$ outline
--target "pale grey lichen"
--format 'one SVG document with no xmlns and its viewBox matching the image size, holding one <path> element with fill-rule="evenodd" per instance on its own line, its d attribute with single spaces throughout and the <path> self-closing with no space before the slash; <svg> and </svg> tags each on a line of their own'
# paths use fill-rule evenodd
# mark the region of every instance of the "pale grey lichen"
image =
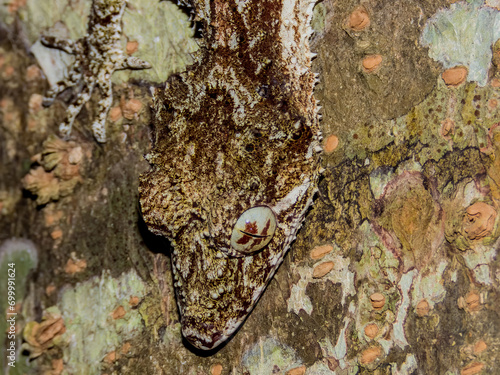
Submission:
<svg viewBox="0 0 500 375">
<path fill-rule="evenodd" d="M 449 261 L 444 260 L 433 266 L 425 273 L 420 273 L 416 275 L 411 293 L 411 297 L 413 306 L 416 306 L 419 301 L 426 299 L 431 308 L 436 304 L 442 302 L 446 295 L 446 290 L 442 281 L 445 269 L 449 266 Z"/>
<path fill-rule="evenodd" d="M 421 37 L 422 45 L 429 47 L 429 56 L 442 63 L 445 69 L 460 65 L 466 66 L 469 70 L 467 78 L 468 81 L 475 81 L 482 86 L 486 85 L 492 55 L 491 46 L 500 36 L 500 12 L 490 7 L 483 7 L 484 2 L 480 0 L 476 0 L 469 2 L 458 2 L 450 5 L 449 9 L 443 9 L 437 12 L 427 23 Z"/>
<path fill-rule="evenodd" d="M 284 373 L 289 370 L 298 367 L 302 364 L 295 351 L 291 348 L 279 342 L 273 338 L 266 338 L 259 341 L 249 350 L 243 354 L 242 361 L 243 367 L 247 370 L 249 375 L 258 375 L 267 373 L 276 366 L 280 368 L 280 373 Z"/>
<path fill-rule="evenodd" d="M 405 333 L 405 329 L 404 326 L 408 312 L 408 308 L 410 307 L 411 299 L 409 293 L 414 281 L 415 276 L 419 272 L 416 270 L 412 270 L 402 275 L 399 283 L 398 288 L 401 294 L 401 298 L 398 304 L 397 308 L 396 319 L 393 325 L 393 337 L 394 343 L 402 349 L 409 345 L 408 344 Z"/>
<path fill-rule="evenodd" d="M 339 251 L 337 246 L 337 252 L 333 251 L 322 258 L 316 264 L 311 267 L 298 266 L 292 268 L 295 274 L 300 275 L 299 281 L 292 286 L 291 293 L 287 303 L 287 310 L 299 314 L 300 310 L 304 310 L 307 314 L 311 314 L 313 309 L 311 301 L 306 292 L 307 285 L 311 283 L 321 283 L 326 281 L 330 281 L 334 284 L 341 284 L 342 288 L 342 304 L 344 304 L 348 296 L 352 296 L 356 294 L 355 285 L 354 287 L 355 274 L 349 270 L 350 259 L 338 254 Z M 313 271 L 314 267 L 324 262 L 330 261 L 334 263 L 333 269 L 327 274 L 319 279 L 313 278 Z"/>
<path fill-rule="evenodd" d="M 64 320 L 67 331 L 63 335 L 62 340 L 68 344 L 63 347 L 63 357 L 65 365 L 65 369 L 68 373 L 101 374 L 101 362 L 107 353 L 120 348 L 126 340 L 130 340 L 142 333 L 143 325 L 141 316 L 138 310 L 130 307 L 129 302 L 130 297 L 134 296 L 140 299 L 146 295 L 147 286 L 133 269 L 117 278 L 113 278 L 108 272 L 72 286 L 68 285 L 60 291 L 57 304 Z M 123 306 L 126 315 L 119 319 L 114 320 L 111 314 L 118 306 Z"/>
<path fill-rule="evenodd" d="M 414 354 L 407 354 L 406 357 L 405 362 L 400 366 L 399 367 L 397 363 L 391 363 L 392 371 L 391 375 L 405 375 L 414 373 L 418 368 L 417 360 L 416 359 Z"/>
</svg>

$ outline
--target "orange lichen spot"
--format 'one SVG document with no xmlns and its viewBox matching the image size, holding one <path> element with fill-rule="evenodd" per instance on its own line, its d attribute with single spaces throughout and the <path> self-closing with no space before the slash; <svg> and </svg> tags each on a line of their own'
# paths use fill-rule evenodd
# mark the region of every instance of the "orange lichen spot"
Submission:
<svg viewBox="0 0 500 375">
<path fill-rule="evenodd" d="M 477 374 L 481 372 L 484 366 L 484 364 L 479 362 L 473 362 L 463 368 L 462 369 L 460 373 L 462 375 L 472 375 Z"/>
<path fill-rule="evenodd" d="M 376 324 L 372 323 L 365 326 L 364 331 L 365 335 L 371 339 L 372 339 L 378 334 L 379 330 L 378 326 Z"/>
<path fill-rule="evenodd" d="M 83 151 L 81 147 L 79 146 L 72 148 L 68 151 L 68 162 L 71 164 L 78 164 L 82 161 L 83 157 Z"/>
<path fill-rule="evenodd" d="M 76 274 L 81 272 L 85 270 L 87 266 L 86 260 L 82 259 L 77 259 L 69 258 L 67 262 L 64 269 L 64 272 L 70 275 Z"/>
<path fill-rule="evenodd" d="M 39 94 L 32 94 L 29 100 L 28 104 L 30 113 L 36 114 L 38 112 L 42 109 L 43 96 Z"/>
<path fill-rule="evenodd" d="M 49 315 L 40 323 L 32 321 L 27 324 L 23 332 L 23 337 L 27 344 L 25 347 L 30 353 L 30 358 L 35 358 L 41 355 L 45 351 L 54 345 L 53 340 L 57 337 L 63 334 L 66 330 L 62 316 Z"/>
<path fill-rule="evenodd" d="M 129 55 L 131 55 L 137 51 L 138 49 L 139 44 L 137 40 L 136 42 L 135 40 L 133 41 L 128 41 L 126 45 L 126 53 Z"/>
<path fill-rule="evenodd" d="M 487 349 L 487 344 L 482 339 L 474 344 L 473 351 L 474 354 L 479 354 L 485 350 Z"/>
<path fill-rule="evenodd" d="M 468 73 L 468 69 L 466 67 L 462 66 L 458 66 L 445 70 L 442 74 L 442 78 L 445 84 L 449 86 L 457 86 L 464 82 L 466 78 Z"/>
<path fill-rule="evenodd" d="M 324 276 L 330 272 L 333 268 L 334 266 L 334 262 L 330 261 L 326 262 L 324 262 L 316 266 L 313 271 L 313 278 L 320 278 Z"/>
<path fill-rule="evenodd" d="M 304 375 L 306 370 L 306 366 L 301 366 L 299 367 L 293 368 L 286 372 L 286 375 Z"/>
<path fill-rule="evenodd" d="M 223 366 L 219 363 L 212 365 L 210 372 L 211 370 L 211 375 L 221 375 L 223 368 Z"/>
<path fill-rule="evenodd" d="M 14 103 L 10 101 L 6 101 L 10 108 L 3 108 L 4 110 L 4 114 L 3 112 L 4 117 L 4 121 L 7 123 L 18 122 L 19 114 L 19 112 L 14 108 Z"/>
<path fill-rule="evenodd" d="M 131 99 L 129 100 L 121 103 L 121 107 L 122 113 L 125 118 L 130 120 L 134 119 L 137 114 L 142 110 L 143 106 L 142 102 L 139 100 L 135 99 Z"/>
<path fill-rule="evenodd" d="M 13 66 L 9 65 L 10 66 L 6 66 L 2 74 L 4 78 L 8 78 L 10 77 L 14 74 L 15 70 L 15 68 Z"/>
<path fill-rule="evenodd" d="M 323 146 L 324 152 L 328 154 L 331 153 L 338 147 L 339 141 L 338 137 L 335 135 L 329 135 L 325 140 Z"/>
<path fill-rule="evenodd" d="M 62 238 L 63 234 L 63 231 L 60 229 L 56 229 L 50 233 L 51 238 L 55 240 Z"/>
<path fill-rule="evenodd" d="M 348 23 L 348 27 L 355 31 L 360 31 L 366 28 L 370 25 L 370 20 L 369 15 L 365 7 L 361 5 L 360 5 L 350 14 Z"/>
<path fill-rule="evenodd" d="M 40 68 L 36 65 L 30 65 L 26 70 L 26 78 L 28 81 L 32 81 L 36 79 L 41 79 L 42 77 Z"/>
<path fill-rule="evenodd" d="M 116 319 L 120 319 L 124 317 L 126 313 L 126 312 L 123 306 L 121 305 L 120 305 L 111 313 L 111 317 L 116 320 Z"/>
<path fill-rule="evenodd" d="M 46 287 L 45 292 L 47 296 L 49 296 L 53 294 L 56 289 L 56 286 L 54 284 L 50 284 Z"/>
<path fill-rule="evenodd" d="M 495 110 L 498 106 L 499 103 L 497 99 L 493 98 L 491 99 L 489 99 L 487 103 L 488 110 L 491 112 Z"/>
<path fill-rule="evenodd" d="M 332 245 L 321 245 L 323 246 L 318 246 L 312 249 L 310 253 L 310 257 L 315 260 L 323 257 L 334 249 Z"/>
<path fill-rule="evenodd" d="M 119 120 L 123 117 L 122 115 L 122 111 L 119 105 L 114 107 L 112 107 L 109 112 L 109 117 L 112 122 L 115 122 Z"/>
<path fill-rule="evenodd" d="M 50 206 L 52 205 L 48 205 L 48 207 L 43 210 L 44 214 L 44 220 L 45 226 L 49 227 L 52 226 L 57 223 L 62 219 L 63 214 L 64 214 L 62 210 L 55 210 Z"/>
<path fill-rule="evenodd" d="M 373 72 L 378 69 L 381 64 L 383 60 L 383 59 L 381 55 L 376 54 L 374 55 L 369 55 L 363 58 L 362 63 L 362 65 L 365 71 L 369 73 Z"/>
<path fill-rule="evenodd" d="M 128 303 L 129 303 L 129 306 L 134 307 L 135 307 L 139 304 L 140 300 L 139 297 L 135 296 L 131 296 Z"/>
<path fill-rule="evenodd" d="M 463 229 L 467 238 L 471 240 L 479 240 L 487 236 L 492 232 L 497 214 L 495 208 L 492 206 L 483 202 L 476 202 L 467 208 L 464 216 L 463 225 Z"/>
<path fill-rule="evenodd" d="M 381 348 L 379 347 L 371 347 L 366 349 L 361 353 L 360 362 L 362 364 L 369 364 L 375 361 L 382 353 Z"/>
<path fill-rule="evenodd" d="M 495 88 L 496 88 L 500 87 L 500 79 L 495 77 L 496 78 L 494 78 L 490 81 L 490 85 Z"/>
<path fill-rule="evenodd" d="M 13 13 L 17 11 L 20 8 L 25 6 L 27 2 L 27 0 L 12 0 L 6 4 L 8 4 L 8 6 L 7 8 L 9 13 Z"/>
<path fill-rule="evenodd" d="M 32 131 L 39 128 L 37 121 L 33 118 L 30 117 L 28 120 L 27 130 Z"/>
<path fill-rule="evenodd" d="M 446 140 L 450 140 L 452 135 L 454 134 L 455 127 L 455 123 L 453 119 L 447 118 L 441 122 L 441 134 Z"/>
<path fill-rule="evenodd" d="M 61 358 L 59 359 L 53 359 L 51 362 L 52 369 L 50 373 L 52 375 L 59 375 L 63 372 L 64 368 L 64 366 L 63 359 Z"/>
<path fill-rule="evenodd" d="M 126 354 L 130 352 L 131 347 L 131 343 L 129 342 L 125 342 L 122 346 L 120 351 L 122 354 Z"/>
<path fill-rule="evenodd" d="M 479 294 L 473 291 L 470 291 L 465 298 L 465 301 L 467 309 L 472 312 L 479 311 L 483 308 L 482 307 Z"/>
<path fill-rule="evenodd" d="M 372 307 L 376 310 L 380 310 L 384 307 L 386 299 L 384 295 L 380 293 L 373 293 L 370 297 L 370 301 L 372 305 Z"/>
<path fill-rule="evenodd" d="M 114 362 L 118 359 L 118 355 L 117 355 L 116 351 L 112 351 L 108 353 L 107 353 L 105 357 L 103 358 L 103 362 L 108 363 L 110 364 Z"/>
<path fill-rule="evenodd" d="M 422 299 L 417 305 L 416 308 L 416 312 L 419 317 L 427 316 L 430 310 L 430 306 L 427 300 L 426 299 Z"/>
</svg>

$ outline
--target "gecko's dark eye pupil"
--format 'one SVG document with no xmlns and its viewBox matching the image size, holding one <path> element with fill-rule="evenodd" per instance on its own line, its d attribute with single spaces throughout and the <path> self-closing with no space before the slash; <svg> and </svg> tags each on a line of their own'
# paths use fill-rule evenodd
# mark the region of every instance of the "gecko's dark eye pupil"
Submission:
<svg viewBox="0 0 500 375">
<path fill-rule="evenodd" d="M 246 144 L 245 150 L 248 152 L 253 152 L 254 150 L 254 146 L 252 144 L 248 144 L 247 146 Z"/>
</svg>

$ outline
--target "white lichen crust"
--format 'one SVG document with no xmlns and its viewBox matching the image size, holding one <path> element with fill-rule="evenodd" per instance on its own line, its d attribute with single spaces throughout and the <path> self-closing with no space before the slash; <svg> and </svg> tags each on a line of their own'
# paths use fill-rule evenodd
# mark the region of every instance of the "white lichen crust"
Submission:
<svg viewBox="0 0 500 375">
<path fill-rule="evenodd" d="M 67 117 L 64 122 L 59 125 L 60 134 L 67 138 L 70 134 L 74 120 L 82 108 L 90 100 L 93 90 L 98 85 L 103 96 L 99 101 L 99 112 L 98 119 L 92 123 L 93 133 L 97 141 L 102 143 L 106 141 L 105 125 L 108 112 L 112 104 L 112 91 L 111 76 L 115 70 L 126 69 L 141 69 L 150 68 L 150 64 L 135 57 L 126 56 L 123 51 L 121 43 L 122 29 L 121 23 L 127 0 L 93 0 L 88 25 L 88 30 L 86 36 L 75 41 L 48 36 L 42 36 L 41 41 L 45 46 L 62 50 L 75 56 L 75 62 L 69 68 L 65 79 L 57 83 L 49 89 L 43 105 L 50 105 L 58 94 L 70 87 L 75 87 L 79 90 L 74 101 L 69 106 L 67 110 Z"/>
<path fill-rule="evenodd" d="M 254 306 L 283 259 L 301 224 L 315 192 L 319 173 L 318 150 L 320 138 L 318 108 L 312 92 L 317 78 L 311 70 L 310 24 L 314 2 L 310 0 L 214 0 L 185 0 L 184 4 L 193 7 L 194 20 L 202 25 L 203 39 L 194 63 L 186 72 L 170 77 L 164 89 L 157 90 L 155 97 L 155 147 L 148 157 L 153 169 L 140 177 L 140 196 L 143 216 L 151 231 L 169 238 L 174 248 L 172 259 L 177 299 L 181 317 L 183 335 L 195 346 L 201 349 L 213 349 L 226 340 L 239 326 Z M 236 253 L 230 246 L 232 230 L 239 216 L 248 209 L 257 206 L 267 206 L 273 210 L 278 225 L 270 243 L 260 251 L 247 255 Z"/>
</svg>

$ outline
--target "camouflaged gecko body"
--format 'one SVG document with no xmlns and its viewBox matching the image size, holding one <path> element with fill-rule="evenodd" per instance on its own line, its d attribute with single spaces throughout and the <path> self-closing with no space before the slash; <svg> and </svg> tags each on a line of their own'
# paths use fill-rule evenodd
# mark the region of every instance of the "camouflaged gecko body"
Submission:
<svg viewBox="0 0 500 375">
<path fill-rule="evenodd" d="M 203 41 L 194 63 L 186 72 L 170 77 L 164 90 L 157 90 L 155 99 L 156 133 L 154 150 L 147 157 L 153 169 L 140 177 L 140 195 L 143 217 L 152 231 L 168 238 L 173 245 L 172 263 L 183 334 L 195 347 L 211 350 L 223 342 L 237 329 L 254 306 L 280 264 L 304 219 L 305 212 L 312 202 L 319 174 L 318 153 L 320 134 L 316 101 L 312 95 L 316 79 L 311 69 L 311 55 L 308 42 L 311 33 L 310 22 L 314 2 L 307 0 L 214 0 L 184 2 L 193 7 L 196 20 L 203 24 Z M 260 252 L 245 256 L 235 254 L 230 245 L 231 233 L 237 219 L 245 210 L 257 206 L 269 206 L 277 219 L 276 231 L 270 243 Z"/>
<path fill-rule="evenodd" d="M 76 100 L 68 107 L 66 120 L 60 124 L 59 130 L 63 136 L 69 137 L 74 120 L 82 108 L 90 100 L 94 87 L 98 86 L 103 96 L 99 102 L 99 112 L 98 119 L 91 125 L 96 140 L 101 143 L 106 141 L 105 125 L 108 112 L 112 104 L 112 91 L 111 76 L 115 70 L 126 69 L 143 69 L 151 67 L 148 63 L 135 57 L 128 57 L 123 52 L 121 43 L 122 29 L 121 22 L 127 0 L 93 0 L 89 18 L 87 35 L 75 42 L 67 39 L 63 39 L 47 36 L 42 36 L 41 41 L 45 46 L 60 49 L 75 56 L 75 62 L 68 70 L 65 80 L 56 83 L 48 92 L 43 105 L 50 105 L 58 94 L 68 88 L 81 86 L 81 91 L 77 93 Z"/>
</svg>

